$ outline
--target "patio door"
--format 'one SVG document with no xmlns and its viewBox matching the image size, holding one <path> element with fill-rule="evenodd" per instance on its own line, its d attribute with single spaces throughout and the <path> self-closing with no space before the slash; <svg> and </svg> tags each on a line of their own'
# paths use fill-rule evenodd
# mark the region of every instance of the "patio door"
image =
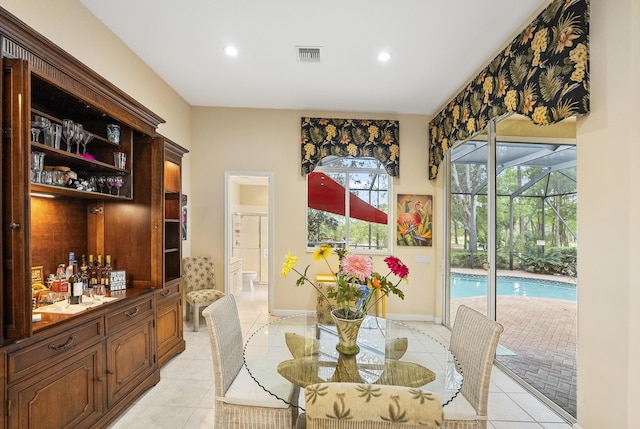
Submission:
<svg viewBox="0 0 640 429">
<path fill-rule="evenodd" d="M 505 331 L 502 335 L 496 358 L 499 366 L 566 419 L 576 421 L 576 276 L 575 263 L 577 248 L 576 213 L 577 194 L 576 177 L 575 121 L 567 120 L 551 126 L 541 127 L 533 125 L 529 119 L 514 115 L 499 121 L 489 122 L 487 130 L 456 146 L 450 151 L 448 167 L 449 222 L 448 299 L 448 320 L 452 324 L 458 305 L 466 304 L 504 325 Z"/>
<path fill-rule="evenodd" d="M 488 294 L 488 274 L 489 262 L 487 253 L 489 228 L 487 199 L 488 165 L 488 144 L 487 139 L 488 133 L 485 131 L 451 150 L 450 154 L 449 173 L 450 186 L 449 211 L 450 215 L 449 266 L 451 271 L 449 287 L 450 304 L 449 309 L 450 321 L 454 320 L 459 305 L 464 303 L 483 314 L 489 315 Z"/>
</svg>

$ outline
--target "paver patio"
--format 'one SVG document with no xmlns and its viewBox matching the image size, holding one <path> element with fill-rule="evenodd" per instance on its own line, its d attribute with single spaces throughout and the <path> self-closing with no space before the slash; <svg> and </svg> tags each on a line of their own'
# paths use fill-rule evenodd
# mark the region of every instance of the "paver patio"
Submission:
<svg viewBox="0 0 640 429">
<path fill-rule="evenodd" d="M 502 353 L 496 358 L 503 364 L 574 417 L 576 416 L 576 346 L 577 336 L 576 327 L 577 323 L 576 316 L 577 302 L 554 299 L 499 295 L 497 299 L 497 320 L 506 328 L 500 339 L 500 344 L 514 354 Z M 486 314 L 486 297 L 471 297 L 451 299 L 451 320 L 455 319 L 455 313 L 459 305 L 464 304 Z"/>
</svg>

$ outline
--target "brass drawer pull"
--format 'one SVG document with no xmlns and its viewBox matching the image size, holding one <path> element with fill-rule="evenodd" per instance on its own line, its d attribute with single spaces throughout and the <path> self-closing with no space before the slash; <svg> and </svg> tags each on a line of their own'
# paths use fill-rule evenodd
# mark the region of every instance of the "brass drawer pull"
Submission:
<svg viewBox="0 0 640 429">
<path fill-rule="evenodd" d="M 135 310 L 132 314 L 127 311 L 126 310 L 124 314 L 128 317 L 135 317 L 139 312 L 139 306 L 137 306 L 136 305 Z"/>
<path fill-rule="evenodd" d="M 171 290 L 170 289 L 162 292 L 161 291 L 161 296 L 164 297 L 166 297 L 170 295 L 171 294 Z"/>
<path fill-rule="evenodd" d="M 76 335 L 72 335 L 64 345 L 59 346 L 53 343 L 49 344 L 48 348 L 54 350 L 64 350 L 70 347 L 74 342 L 76 338 Z"/>
</svg>

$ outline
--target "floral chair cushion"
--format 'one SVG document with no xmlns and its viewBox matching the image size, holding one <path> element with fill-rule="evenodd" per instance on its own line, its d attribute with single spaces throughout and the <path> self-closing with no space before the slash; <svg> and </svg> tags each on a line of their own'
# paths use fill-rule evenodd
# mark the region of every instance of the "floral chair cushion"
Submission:
<svg viewBox="0 0 640 429">
<path fill-rule="evenodd" d="M 225 295 L 223 292 L 213 289 L 207 289 L 203 290 L 196 290 L 188 292 L 185 295 L 187 300 L 191 303 L 195 304 L 206 303 L 210 303 Z"/>
<path fill-rule="evenodd" d="M 318 383 L 305 387 L 306 413 L 306 428 L 324 427 L 328 424 L 332 427 L 344 427 L 339 424 L 322 423 L 343 421 L 351 423 L 360 422 L 369 422 L 373 425 L 380 423 L 394 423 L 393 427 L 418 426 L 425 428 L 437 428 L 443 424 L 443 408 L 437 396 L 430 392 L 416 388 L 353 383 Z"/>
<path fill-rule="evenodd" d="M 338 308 L 335 299 L 325 299 L 323 296 L 316 292 L 317 298 L 316 304 L 317 322 L 326 325 L 333 325 L 334 323 L 333 319 L 330 313 L 333 308 Z M 325 296 L 329 293 L 336 290 L 336 286 L 335 282 L 319 282 L 316 284 Z"/>
<path fill-rule="evenodd" d="M 185 286 L 185 291 L 188 293 L 192 291 L 206 289 L 215 289 L 216 282 L 214 269 L 213 258 L 209 256 L 196 256 L 192 257 L 187 257 L 183 258 L 183 262 Z"/>
</svg>

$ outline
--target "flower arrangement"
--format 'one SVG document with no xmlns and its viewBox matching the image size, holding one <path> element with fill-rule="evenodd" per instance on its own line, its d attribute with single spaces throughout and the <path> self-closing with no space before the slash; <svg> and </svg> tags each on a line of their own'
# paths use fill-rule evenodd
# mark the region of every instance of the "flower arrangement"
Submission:
<svg viewBox="0 0 640 429">
<path fill-rule="evenodd" d="M 385 276 L 373 271 L 372 259 L 362 255 L 350 254 L 343 248 L 335 250 L 339 260 L 339 269 L 336 273 L 330 265 L 327 258 L 332 254 L 333 250 L 330 245 L 321 245 L 314 251 L 313 258 L 317 261 L 324 260 L 331 272 L 335 277 L 337 287 L 335 291 L 329 292 L 326 296 L 318 286 L 308 278 L 307 273 L 310 266 L 309 264 L 302 273 L 295 268 L 297 257 L 288 252 L 282 267 L 282 276 L 286 278 L 292 270 L 299 275 L 296 285 L 300 286 L 306 283 L 310 284 L 330 303 L 329 298 L 335 299 L 338 305 L 337 309 L 330 305 L 334 311 L 338 310 L 338 316 L 345 319 L 358 319 L 364 317 L 371 307 L 384 297 L 392 293 L 404 300 L 404 293 L 400 290 L 399 285 L 402 280 L 408 282 L 409 269 L 400 259 L 394 256 L 388 256 L 384 260 L 390 270 Z M 400 279 L 395 283 L 388 278 L 392 273 Z"/>
</svg>

